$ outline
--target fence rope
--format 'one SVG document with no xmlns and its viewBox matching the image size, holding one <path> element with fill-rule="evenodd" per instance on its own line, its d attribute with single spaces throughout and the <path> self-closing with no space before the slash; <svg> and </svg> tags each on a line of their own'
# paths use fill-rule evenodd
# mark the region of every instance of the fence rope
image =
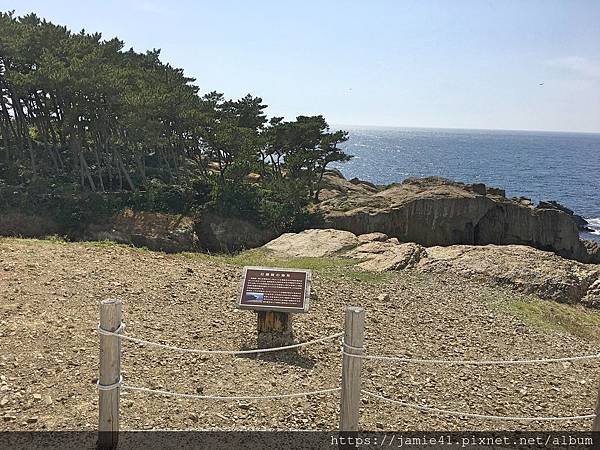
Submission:
<svg viewBox="0 0 600 450">
<path fill-rule="evenodd" d="M 361 390 L 362 394 L 402 406 L 443 415 L 451 415 L 468 417 L 489 420 L 512 421 L 551 421 L 574 420 L 591 419 L 597 416 L 593 414 L 574 416 L 544 417 L 527 417 L 509 416 L 487 415 L 440 409 L 432 407 L 428 407 L 392 399 L 365 390 Z"/>
<path fill-rule="evenodd" d="M 123 379 L 122 375 L 121 375 L 118 381 L 112 384 L 106 385 L 101 385 L 99 379 L 96 384 L 97 385 L 97 389 L 103 391 L 107 391 L 115 389 L 120 387 L 123 383 Z"/>
<path fill-rule="evenodd" d="M 186 394 L 160 390 L 151 389 L 142 387 L 138 387 L 122 384 L 121 389 L 152 394 L 167 396 L 179 397 L 195 399 L 216 400 L 263 400 L 278 399 L 298 397 L 331 393 L 332 392 L 340 391 L 341 387 L 311 391 L 296 393 L 259 396 L 210 396 L 204 395 Z"/>
<path fill-rule="evenodd" d="M 343 346 L 342 351 L 343 354 L 351 357 L 392 362 L 423 364 L 444 364 L 475 365 L 494 365 L 517 364 L 551 363 L 560 362 L 564 362 L 586 360 L 600 359 L 600 353 L 595 354 L 567 357 L 551 358 L 529 359 L 488 360 L 464 360 L 442 359 L 432 359 L 412 358 L 376 355 L 368 355 L 349 353 L 344 350 L 347 348 L 363 351 L 363 349 L 353 347 L 341 341 Z"/>
<path fill-rule="evenodd" d="M 126 335 L 121 334 L 117 332 L 124 328 L 124 323 L 120 328 L 114 332 L 112 332 L 102 329 L 99 324 L 97 330 L 101 335 L 118 337 L 123 340 L 127 340 L 133 342 L 146 345 L 184 353 L 207 354 L 218 354 L 231 355 L 252 354 L 263 353 L 286 350 L 305 346 L 317 343 L 335 339 L 342 336 L 342 332 L 305 342 L 286 346 L 260 349 L 230 351 L 228 350 L 206 350 L 187 348 L 183 348 L 171 345 L 154 342 L 141 339 Z"/>
</svg>

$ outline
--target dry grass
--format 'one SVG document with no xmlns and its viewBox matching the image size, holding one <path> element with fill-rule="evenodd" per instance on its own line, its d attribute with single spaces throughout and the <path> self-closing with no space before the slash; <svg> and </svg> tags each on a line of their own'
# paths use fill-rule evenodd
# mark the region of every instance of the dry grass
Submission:
<svg viewBox="0 0 600 450">
<path fill-rule="evenodd" d="M 574 336 L 582 337 L 591 340 L 600 341 L 600 311 L 591 310 L 580 305 L 568 305 L 540 299 L 533 297 L 527 298 L 518 298 L 510 303 L 510 310 L 516 315 L 532 326 L 547 330 L 553 330 L 566 332 Z"/>
</svg>

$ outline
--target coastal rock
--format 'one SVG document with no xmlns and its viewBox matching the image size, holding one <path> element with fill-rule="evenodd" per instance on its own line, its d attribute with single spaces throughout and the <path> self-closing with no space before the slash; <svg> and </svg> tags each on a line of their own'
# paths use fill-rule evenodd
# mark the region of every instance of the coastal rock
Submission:
<svg viewBox="0 0 600 450">
<path fill-rule="evenodd" d="M 580 231 L 592 232 L 593 230 L 588 227 L 589 222 L 579 215 L 577 215 L 570 209 L 566 207 L 555 201 L 540 201 L 537 207 L 539 209 L 553 209 L 562 211 L 569 215 L 573 219 L 577 226 Z"/>
<path fill-rule="evenodd" d="M 583 299 L 582 298 L 582 303 L 598 308 L 600 308 L 600 278 L 594 282 L 590 285 Z"/>
<path fill-rule="evenodd" d="M 194 228 L 195 232 L 198 237 L 198 245 L 200 249 L 215 252 L 230 252 L 259 247 L 273 239 L 277 234 L 272 230 L 262 228 L 248 221 L 236 218 L 225 217 L 210 213 L 205 213 L 195 221 Z"/>
<path fill-rule="evenodd" d="M 589 253 L 589 249 L 580 241 L 577 227 L 571 215 L 557 208 L 537 208 L 527 199 L 507 199 L 502 191 L 479 184 L 468 185 L 438 177 L 410 178 L 399 184 L 394 184 L 384 188 L 374 188 L 364 184 L 352 183 L 333 173 L 328 173 L 324 179 L 324 189 L 326 194 L 314 209 L 324 216 L 324 227 L 349 231 L 357 235 L 379 232 L 406 242 L 414 242 L 426 246 L 465 244 L 465 245 L 508 244 L 526 245 L 539 249 L 553 252 L 564 257 L 588 263 L 600 263 L 600 253 Z"/>
<path fill-rule="evenodd" d="M 496 245 L 477 246 L 456 245 L 448 247 L 435 246 L 427 249 L 428 258 L 421 260 L 417 269 L 424 272 L 449 272 L 469 279 L 473 279 L 498 285 L 504 285 L 526 294 L 534 294 L 541 298 L 567 303 L 583 303 L 589 306 L 599 306 L 599 293 L 600 268 L 565 259 L 550 252 L 541 251 L 527 246 L 517 245 L 500 246 Z"/>
<path fill-rule="evenodd" d="M 582 244 L 585 249 L 584 252 L 587 258 L 587 260 L 583 262 L 588 262 L 598 264 L 600 264 L 600 243 L 595 241 L 587 240 L 581 240 Z"/>
<path fill-rule="evenodd" d="M 107 223 L 90 225 L 84 234 L 84 238 L 88 240 L 107 240 L 170 253 L 174 252 L 187 251 L 197 248 L 198 240 L 194 228 L 194 220 L 189 216 L 147 212 L 138 212 L 130 209 L 126 209 L 112 218 Z"/>
<path fill-rule="evenodd" d="M 347 231 L 330 229 L 311 229 L 296 233 L 285 233 L 262 247 L 265 249 L 271 251 L 282 257 L 320 257 L 335 256 L 346 252 L 358 246 L 360 242 L 356 235 Z"/>
<path fill-rule="evenodd" d="M 347 256 L 366 260 L 358 264 L 361 269 L 378 272 L 397 270 L 401 270 L 415 267 L 420 260 L 427 257 L 427 253 L 424 247 L 418 244 L 413 243 L 397 244 L 393 242 L 383 242 L 374 241 L 363 244 L 347 253 Z"/>
<path fill-rule="evenodd" d="M 600 266 L 585 264 L 560 257 L 553 253 L 522 245 L 486 245 L 482 246 L 462 245 L 424 247 L 415 243 L 399 243 L 395 237 L 384 241 L 374 240 L 363 242 L 353 233 L 330 229 L 323 229 L 284 234 L 262 247 L 281 257 L 315 257 L 332 256 L 352 258 L 357 261 L 356 267 L 363 270 L 377 272 L 411 269 L 429 273 L 443 273 L 491 284 L 505 286 L 525 294 L 532 294 L 541 298 L 566 303 L 579 303 L 592 307 L 600 307 Z"/>
</svg>

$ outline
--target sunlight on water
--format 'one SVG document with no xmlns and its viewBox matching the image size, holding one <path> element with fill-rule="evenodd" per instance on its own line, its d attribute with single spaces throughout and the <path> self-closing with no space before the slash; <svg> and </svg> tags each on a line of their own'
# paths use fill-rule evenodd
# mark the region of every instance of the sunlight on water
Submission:
<svg viewBox="0 0 600 450">
<path fill-rule="evenodd" d="M 590 227 L 596 230 L 595 234 L 585 233 L 584 238 L 600 239 L 600 134 L 511 131 L 442 129 L 364 128 L 346 128 L 350 133 L 350 140 L 342 146 L 348 153 L 356 156 L 352 161 L 337 166 L 347 178 L 357 177 L 379 184 L 398 182 L 410 176 L 420 177 L 435 175 L 466 182 L 481 182 L 506 189 L 507 196 L 526 196 L 534 201 L 545 200 L 555 200 L 590 220 Z"/>
</svg>

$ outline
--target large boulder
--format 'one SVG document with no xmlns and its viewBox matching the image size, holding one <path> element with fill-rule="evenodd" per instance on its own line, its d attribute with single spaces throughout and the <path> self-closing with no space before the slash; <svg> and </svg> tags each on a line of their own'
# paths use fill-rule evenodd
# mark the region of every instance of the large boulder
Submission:
<svg viewBox="0 0 600 450">
<path fill-rule="evenodd" d="M 346 231 L 330 229 L 312 229 L 297 233 L 285 233 L 262 247 L 265 249 L 271 251 L 282 257 L 317 257 L 336 256 L 344 253 L 358 246 L 360 241 L 355 234 Z"/>
<path fill-rule="evenodd" d="M 412 243 L 399 244 L 392 240 L 384 241 L 383 242 L 374 240 L 363 244 L 348 252 L 347 256 L 359 259 L 364 259 L 364 261 L 358 264 L 359 268 L 369 271 L 379 272 L 397 270 L 401 270 L 415 267 L 421 259 L 427 257 L 427 253 L 424 247 L 418 244 Z"/>
<path fill-rule="evenodd" d="M 323 200 L 314 207 L 324 218 L 325 227 L 349 231 L 357 235 L 379 232 L 406 242 L 414 242 L 426 246 L 463 244 L 472 245 L 499 244 L 520 244 L 553 252 L 564 257 L 588 263 L 600 263 L 600 253 L 591 253 L 580 239 L 577 225 L 572 215 L 558 208 L 536 208 L 528 199 L 507 199 L 501 189 L 490 188 L 480 184 L 469 185 L 435 177 L 412 179 L 383 188 L 347 181 L 337 173 L 330 173 L 325 176 Z"/>
</svg>

